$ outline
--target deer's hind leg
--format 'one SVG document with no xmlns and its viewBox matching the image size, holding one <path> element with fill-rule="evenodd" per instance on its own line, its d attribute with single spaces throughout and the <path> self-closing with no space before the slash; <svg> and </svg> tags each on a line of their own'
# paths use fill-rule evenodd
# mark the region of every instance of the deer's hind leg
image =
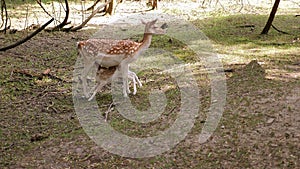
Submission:
<svg viewBox="0 0 300 169">
<path fill-rule="evenodd" d="M 96 74 L 96 81 L 97 85 L 90 91 L 93 93 L 91 97 L 87 100 L 90 101 L 94 98 L 98 91 L 99 91 L 107 84 L 111 82 L 112 78 L 116 71 L 116 66 L 108 68 L 100 67 L 102 66 L 98 65 L 98 70 Z"/>
<path fill-rule="evenodd" d="M 90 101 L 94 98 L 98 91 L 99 91 L 109 82 L 106 81 L 104 81 L 99 83 L 90 91 L 93 93 L 89 99 L 87 100 Z"/>
<path fill-rule="evenodd" d="M 84 67 L 81 74 L 81 78 L 83 87 L 83 93 L 86 98 L 89 98 L 89 93 L 87 91 L 88 86 L 87 83 L 87 76 L 90 71 L 94 65 L 96 63 L 92 62 L 86 62 L 88 63 L 84 63 Z"/>
<path fill-rule="evenodd" d="M 137 74 L 129 70 L 128 73 L 128 78 L 131 79 L 132 83 L 133 81 L 133 87 L 134 89 L 133 94 L 134 96 L 137 92 L 136 86 L 137 82 L 140 88 L 142 85 L 137 75 L 135 75 Z"/>
</svg>

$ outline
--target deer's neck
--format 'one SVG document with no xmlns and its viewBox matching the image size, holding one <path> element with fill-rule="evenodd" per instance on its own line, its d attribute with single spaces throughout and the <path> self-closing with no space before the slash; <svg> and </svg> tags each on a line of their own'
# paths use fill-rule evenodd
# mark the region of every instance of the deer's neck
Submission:
<svg viewBox="0 0 300 169">
<path fill-rule="evenodd" d="M 144 33 L 144 35 L 143 39 L 141 43 L 141 47 L 140 45 L 141 50 L 146 50 L 148 47 L 149 49 L 149 47 L 151 43 L 152 38 L 152 34 L 150 33 Z"/>
<path fill-rule="evenodd" d="M 151 43 L 152 35 L 153 34 L 148 33 L 144 33 L 144 36 L 142 42 L 140 42 L 140 45 L 134 54 L 132 59 L 134 59 L 129 62 L 131 62 L 137 59 L 142 52 L 148 49 Z"/>
</svg>

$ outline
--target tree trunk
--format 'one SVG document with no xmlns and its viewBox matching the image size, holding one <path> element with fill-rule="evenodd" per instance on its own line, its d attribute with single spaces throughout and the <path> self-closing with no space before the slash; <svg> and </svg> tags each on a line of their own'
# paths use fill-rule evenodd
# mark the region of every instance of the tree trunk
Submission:
<svg viewBox="0 0 300 169">
<path fill-rule="evenodd" d="M 66 6 L 65 13 L 65 17 L 63 21 L 64 22 L 62 22 L 54 28 L 54 30 L 57 29 L 58 29 L 58 30 L 62 28 L 66 25 L 68 24 L 69 12 L 70 11 L 69 7 L 68 0 L 65 0 L 65 8 Z"/>
<path fill-rule="evenodd" d="M 153 10 L 158 8 L 157 5 L 157 0 L 153 0 L 152 9 Z"/>
<path fill-rule="evenodd" d="M 1 0 L 1 15 L 2 23 L 0 27 L 0 29 L 3 25 L 4 23 L 4 29 L 2 30 L 0 30 L 0 32 L 4 32 L 5 35 L 6 33 L 6 29 L 7 31 L 10 27 L 10 25 L 7 25 L 8 23 L 9 18 L 7 9 L 5 0 Z M 5 14 L 5 22 L 4 20 L 4 16 L 3 11 Z"/>
<path fill-rule="evenodd" d="M 263 34 L 268 34 L 268 32 L 270 28 L 272 25 L 272 23 L 275 17 L 280 1 L 281 0 L 276 0 L 274 4 L 268 20 L 262 32 L 260 33 Z"/>
<path fill-rule="evenodd" d="M 157 0 L 150 0 L 147 2 L 147 6 L 151 6 L 152 7 L 151 10 L 157 9 Z"/>
<path fill-rule="evenodd" d="M 116 4 L 117 4 L 116 0 L 111 0 L 111 2 L 110 2 L 108 7 L 106 11 L 108 14 L 113 15 L 114 13 Z"/>
</svg>

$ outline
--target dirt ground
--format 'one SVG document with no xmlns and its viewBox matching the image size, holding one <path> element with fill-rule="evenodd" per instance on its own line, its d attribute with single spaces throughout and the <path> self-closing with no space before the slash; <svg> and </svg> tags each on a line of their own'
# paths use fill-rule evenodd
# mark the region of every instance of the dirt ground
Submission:
<svg viewBox="0 0 300 169">
<path fill-rule="evenodd" d="M 226 71 L 227 96 L 225 110 L 216 130 L 208 141 L 204 144 L 198 144 L 198 136 L 205 121 L 205 113 L 209 112 L 210 100 L 210 86 L 207 73 L 200 73 L 196 71 L 202 67 L 195 67 L 195 75 L 199 86 L 200 102 L 201 107 L 194 126 L 185 139 L 172 149 L 160 155 L 154 157 L 137 159 L 124 157 L 112 154 L 94 143 L 81 127 L 74 109 L 72 94 L 72 84 L 74 66 L 77 58 L 76 42 L 91 37 L 97 30 L 90 29 L 77 32 L 66 33 L 62 32 L 42 32 L 29 41 L 13 49 L 0 53 L 0 128 L 1 153 L 0 168 L 129 168 L 229 168 L 300 168 L 300 110 L 300 68 L 299 41 L 286 44 L 268 44 L 271 49 L 275 50 L 275 54 L 264 53 L 266 44 L 259 44 L 255 47 L 243 47 L 243 42 L 237 46 L 213 42 L 221 57 Z M 174 116 L 171 110 L 177 110 L 178 92 L 176 88 L 167 91 L 167 96 L 171 99 L 170 106 L 159 121 L 143 126 L 125 121 L 123 117 L 113 110 L 109 116 L 109 123 L 122 132 L 127 132 L 133 136 L 147 136 L 163 130 L 174 122 Z M 133 103 L 142 110 L 148 106 L 148 90 L 159 85 L 163 88 L 172 78 L 158 76 L 154 69 L 137 74 L 144 85 L 136 96 L 130 96 Z M 103 93 L 97 95 L 97 102 L 103 111 L 107 110 L 112 100 L 108 87 Z M 12 42 L 27 34 L 22 32 L 10 35 L 0 35 L 1 42 L 0 47 Z M 154 46 L 163 43 L 166 47 L 171 42 L 167 37 L 166 41 L 157 39 L 153 41 Z M 185 50 L 183 46 L 177 46 L 181 52 Z M 42 75 L 49 68 L 50 74 Z M 156 78 L 162 78 L 157 82 L 152 82 Z M 246 53 L 237 53 L 243 49 Z"/>
</svg>

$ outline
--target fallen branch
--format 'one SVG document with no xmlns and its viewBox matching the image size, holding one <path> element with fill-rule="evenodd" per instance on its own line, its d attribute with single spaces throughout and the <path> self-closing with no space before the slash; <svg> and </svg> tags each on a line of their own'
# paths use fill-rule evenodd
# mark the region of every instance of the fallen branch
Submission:
<svg viewBox="0 0 300 169">
<path fill-rule="evenodd" d="M 45 29 L 45 27 L 49 25 L 54 19 L 53 17 L 52 19 L 51 19 L 46 23 L 39 28 L 35 31 L 33 32 L 29 35 L 23 39 L 20 40 L 15 43 L 5 47 L 1 48 L 0 47 L 0 51 L 7 51 L 5 50 L 11 49 L 24 43 L 29 40 L 44 29 Z"/>
<path fill-rule="evenodd" d="M 83 28 L 90 20 L 91 19 L 97 14 L 100 10 L 101 9 L 110 3 L 111 0 L 108 0 L 106 3 L 101 5 L 94 11 L 92 13 L 84 22 L 81 22 L 83 23 L 79 25 L 75 27 L 74 26 L 71 30 L 70 28 L 70 31 L 76 31 Z"/>
<path fill-rule="evenodd" d="M 237 26 L 235 27 L 242 28 L 255 28 L 255 25 L 251 24 L 248 24 L 244 25 Z"/>
</svg>

